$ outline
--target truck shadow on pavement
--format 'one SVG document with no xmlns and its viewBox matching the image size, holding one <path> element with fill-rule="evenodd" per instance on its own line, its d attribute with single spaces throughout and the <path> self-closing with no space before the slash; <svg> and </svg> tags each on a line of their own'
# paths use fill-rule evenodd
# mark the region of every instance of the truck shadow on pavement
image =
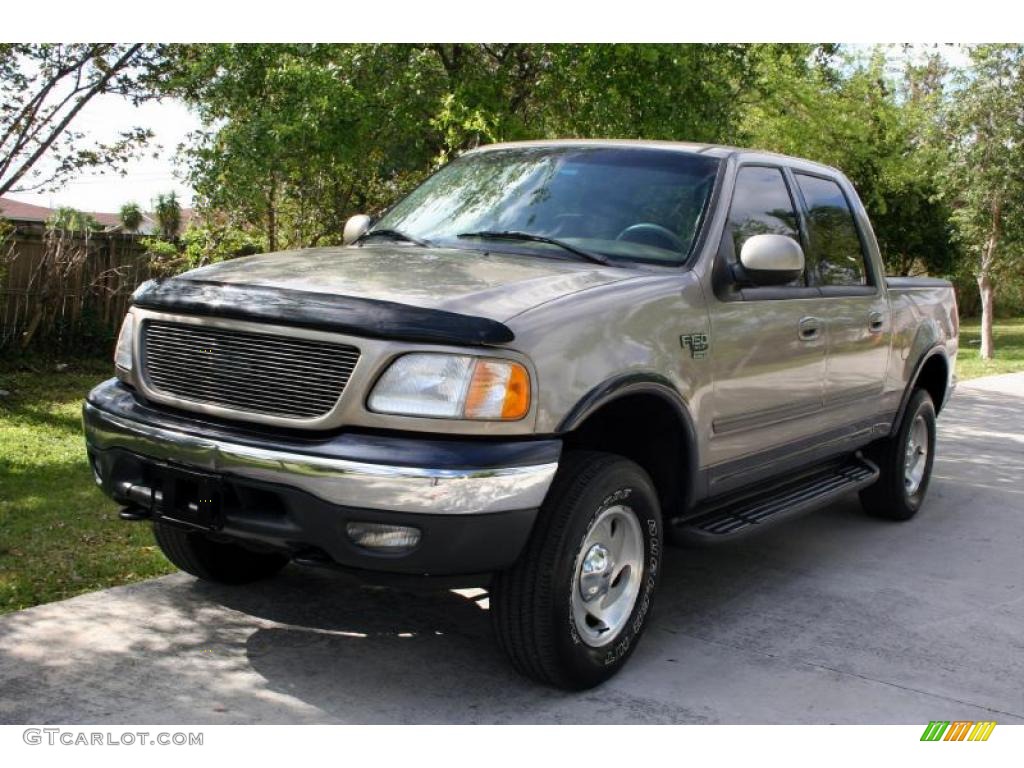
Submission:
<svg viewBox="0 0 1024 768">
<path fill-rule="evenodd" d="M 678 644 L 692 642 L 718 614 L 727 624 L 755 620 L 762 614 L 753 608 L 773 589 L 792 594 L 800 589 L 793 582 L 807 577 L 807 571 L 834 546 L 841 546 L 842 532 L 878 525 L 864 518 L 854 498 L 822 513 L 830 523 L 814 525 L 806 540 L 820 539 L 823 550 L 794 544 L 791 533 L 770 533 L 715 549 L 669 548 L 652 622 L 631 663 L 613 682 L 595 691 L 574 694 L 549 689 L 518 676 L 507 663 L 491 630 L 486 591 L 418 591 L 364 585 L 343 574 L 291 566 L 276 579 L 246 588 L 228 588 L 194 581 L 189 590 L 196 602 L 214 603 L 245 615 L 260 626 L 245 639 L 246 661 L 272 691 L 298 699 L 320 711 L 322 717 L 348 722 L 602 722 L 714 722 L 715 716 L 698 704 L 679 700 L 668 702 L 645 696 L 646 676 L 677 670 L 686 653 Z M 576 708 L 564 707 L 567 700 L 576 702 Z"/>
</svg>

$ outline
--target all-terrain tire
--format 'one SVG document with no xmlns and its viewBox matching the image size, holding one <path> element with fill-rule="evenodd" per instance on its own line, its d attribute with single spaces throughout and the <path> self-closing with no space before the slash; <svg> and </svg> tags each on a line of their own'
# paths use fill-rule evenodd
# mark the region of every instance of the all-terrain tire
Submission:
<svg viewBox="0 0 1024 768">
<path fill-rule="evenodd" d="M 495 576 L 490 593 L 490 609 L 499 643 L 519 673 L 549 685 L 572 690 L 591 688 L 613 676 L 631 656 L 646 625 L 660 573 L 663 548 L 662 521 L 656 489 L 646 472 L 634 462 L 608 453 L 577 451 L 564 454 L 557 476 L 538 515 L 530 540 L 515 566 Z M 604 520 L 618 520 L 628 531 L 637 568 L 626 577 L 621 563 L 609 566 L 608 589 L 617 588 L 611 572 L 621 566 L 618 578 L 638 577 L 638 582 L 630 582 L 637 590 L 631 609 L 615 626 L 602 640 L 587 639 L 573 613 L 573 591 L 584 591 L 580 578 L 583 548 Z M 615 532 L 615 522 L 609 522 L 609 531 Z"/>
<path fill-rule="evenodd" d="M 901 521 L 910 520 L 921 508 L 928 489 L 935 454 L 936 434 L 936 417 L 934 404 L 928 392 L 917 388 L 908 402 L 903 419 L 896 434 L 875 443 L 866 452 L 867 457 L 878 464 L 881 474 L 876 483 L 860 492 L 861 503 L 867 513 L 880 518 Z M 911 453 L 919 456 L 922 448 L 927 452 L 921 460 L 923 473 L 916 483 L 908 473 L 908 464 L 912 461 Z M 914 438 L 916 426 L 918 437 Z M 919 437 L 923 429 L 924 438 Z"/>
</svg>

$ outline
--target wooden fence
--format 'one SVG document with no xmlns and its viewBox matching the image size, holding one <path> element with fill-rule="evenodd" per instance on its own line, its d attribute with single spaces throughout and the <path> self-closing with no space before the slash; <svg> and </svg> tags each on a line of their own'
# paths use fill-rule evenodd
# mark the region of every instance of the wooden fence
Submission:
<svg viewBox="0 0 1024 768">
<path fill-rule="evenodd" d="M 32 349 L 59 351 L 63 353 L 107 351 L 126 312 L 132 291 L 150 276 L 149 260 L 135 235 L 115 233 L 76 233 L 48 230 L 39 225 L 20 225 L 5 239 L 0 257 L 0 351 L 5 354 Z"/>
</svg>

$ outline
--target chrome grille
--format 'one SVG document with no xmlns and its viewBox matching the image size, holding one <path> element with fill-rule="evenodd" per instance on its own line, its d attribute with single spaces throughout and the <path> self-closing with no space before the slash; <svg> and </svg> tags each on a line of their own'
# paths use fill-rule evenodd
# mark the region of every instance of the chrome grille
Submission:
<svg viewBox="0 0 1024 768">
<path fill-rule="evenodd" d="M 144 323 L 142 331 L 142 364 L 147 384 L 155 391 L 186 400 L 235 410 L 282 417 L 308 419 L 322 416 L 332 409 L 344 390 L 359 357 L 359 349 L 348 345 L 298 338 L 231 330 L 208 326 L 149 320 Z"/>
</svg>

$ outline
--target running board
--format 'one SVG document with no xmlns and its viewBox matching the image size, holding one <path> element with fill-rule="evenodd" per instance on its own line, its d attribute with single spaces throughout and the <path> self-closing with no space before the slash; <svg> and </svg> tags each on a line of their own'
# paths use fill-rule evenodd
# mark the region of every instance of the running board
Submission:
<svg viewBox="0 0 1024 768">
<path fill-rule="evenodd" d="M 694 542 L 710 542 L 736 538 L 765 528 L 777 522 L 817 508 L 838 497 L 868 487 L 879 478 L 879 468 L 860 455 L 821 467 L 799 477 L 779 483 L 754 494 L 748 493 L 714 501 L 684 518 L 673 521 L 674 538 Z"/>
</svg>

